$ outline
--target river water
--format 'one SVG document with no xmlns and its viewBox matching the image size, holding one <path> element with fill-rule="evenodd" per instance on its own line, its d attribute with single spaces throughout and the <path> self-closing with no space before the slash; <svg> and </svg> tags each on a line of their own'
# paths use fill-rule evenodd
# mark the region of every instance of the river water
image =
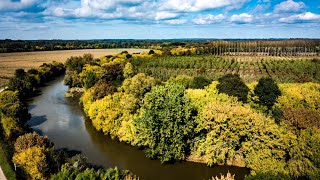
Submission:
<svg viewBox="0 0 320 180">
<path fill-rule="evenodd" d="M 68 90 L 67 86 L 63 85 L 63 76 L 49 83 L 45 87 L 41 88 L 41 93 L 29 102 L 29 111 L 32 115 L 31 119 L 28 123 L 34 130 L 40 134 L 48 136 L 51 141 L 55 143 L 55 148 L 64 148 L 71 151 L 80 152 L 89 159 L 89 162 L 106 167 L 107 168 L 116 166 L 120 169 L 126 169 L 131 171 L 143 180 L 176 180 L 180 179 L 189 180 L 207 180 L 214 176 L 220 176 L 220 173 L 227 174 L 228 170 L 231 174 L 236 174 L 236 179 L 243 179 L 245 175 L 249 173 L 248 169 L 238 167 L 222 166 L 209 167 L 204 164 L 189 162 L 178 162 L 171 164 L 161 164 L 159 160 L 151 160 L 146 158 L 143 151 L 117 140 L 113 140 L 109 137 L 95 130 L 90 121 L 85 116 L 82 109 L 79 105 L 78 100 L 64 97 L 64 93 Z"/>
</svg>

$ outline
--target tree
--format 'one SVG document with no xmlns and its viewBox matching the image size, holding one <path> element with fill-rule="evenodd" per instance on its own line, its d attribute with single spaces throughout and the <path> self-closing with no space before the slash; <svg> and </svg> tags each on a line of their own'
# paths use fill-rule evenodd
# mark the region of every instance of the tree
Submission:
<svg viewBox="0 0 320 180">
<path fill-rule="evenodd" d="M 9 91 L 5 91 L 1 93 L 0 94 L 0 115 L 1 113 L 5 116 L 9 118 L 13 118 L 11 120 L 15 119 L 14 125 L 10 125 L 8 124 L 5 126 L 15 126 L 16 124 L 21 125 L 25 123 L 26 121 L 30 119 L 30 114 L 28 113 L 28 109 L 24 106 L 21 103 L 19 99 L 18 94 L 17 92 Z M 11 121 L 6 121 L 9 122 L 13 122 Z"/>
<path fill-rule="evenodd" d="M 142 99 L 145 93 L 149 92 L 153 86 L 157 85 L 157 81 L 152 77 L 144 75 L 146 74 L 140 73 L 133 77 L 125 80 L 123 83 L 123 88 L 126 93 L 131 94 L 140 99 Z"/>
<path fill-rule="evenodd" d="M 34 132 L 32 133 L 28 133 L 18 137 L 14 145 L 15 152 L 19 153 L 24 151 L 27 149 L 35 146 L 40 147 L 44 149 L 53 147 L 53 145 L 49 140 L 47 137 L 41 136 Z"/>
<path fill-rule="evenodd" d="M 124 78 L 131 78 L 134 74 L 134 72 L 132 64 L 129 62 L 127 63 L 126 64 L 123 71 L 124 73 Z"/>
<path fill-rule="evenodd" d="M 32 179 L 38 179 L 40 180 L 45 179 L 45 173 L 47 169 L 46 157 L 44 151 L 45 150 L 41 147 L 36 146 L 29 148 L 28 148 L 23 151 L 19 153 L 15 153 L 13 157 L 13 162 L 19 166 L 20 166 L 30 175 Z"/>
<path fill-rule="evenodd" d="M 281 92 L 277 84 L 272 78 L 268 77 L 262 77 L 264 78 L 260 78 L 258 83 L 254 90 L 254 93 L 259 99 L 258 103 L 261 105 L 268 107 L 268 109 L 271 109 L 272 105 L 273 106 L 277 99 L 281 94 Z"/>
<path fill-rule="evenodd" d="M 197 76 L 193 78 L 193 82 L 191 88 L 197 89 L 201 89 L 210 84 L 211 82 L 210 80 L 202 76 Z"/>
<path fill-rule="evenodd" d="M 84 88 L 88 89 L 89 88 L 90 88 L 96 83 L 97 79 L 96 73 L 92 71 L 87 71 L 85 74 L 85 78 L 83 80 Z"/>
<path fill-rule="evenodd" d="M 15 74 L 14 74 L 16 78 L 20 79 L 24 79 L 25 75 L 26 75 L 26 73 L 24 69 L 18 68 L 20 69 L 16 69 L 15 72 Z"/>
<path fill-rule="evenodd" d="M 146 156 L 153 158 L 159 158 L 162 163 L 174 160 L 186 159 L 185 158 L 188 153 L 189 141 L 193 137 L 194 124 L 194 119 L 197 113 L 195 109 L 191 104 L 189 100 L 185 95 L 185 88 L 181 85 L 173 84 L 169 84 L 165 86 L 157 86 L 150 92 L 146 94 L 143 100 L 144 102 L 140 116 L 136 121 L 138 136 L 142 146 L 146 147 Z"/>
<path fill-rule="evenodd" d="M 111 95 L 116 92 L 117 88 L 112 85 L 108 82 L 104 80 L 101 80 L 99 81 L 94 85 L 92 89 L 93 89 L 92 95 L 95 100 L 101 99 L 102 98 L 106 96 L 107 95 Z"/>
<path fill-rule="evenodd" d="M 147 53 L 150 55 L 156 54 L 155 53 L 155 51 L 153 50 L 151 50 Z"/>
<path fill-rule="evenodd" d="M 32 179 L 46 179 L 48 174 L 55 171 L 57 168 L 56 166 L 61 162 L 54 162 L 53 159 L 60 159 L 53 156 L 56 156 L 53 147 L 53 143 L 51 143 L 47 137 L 41 136 L 33 132 L 34 133 L 29 133 L 19 136 L 16 141 L 14 145 L 14 149 L 13 162 L 23 169 L 27 173 L 31 176 Z"/>
<path fill-rule="evenodd" d="M 217 86 L 219 93 L 223 93 L 227 94 L 231 96 L 237 97 L 239 101 L 245 102 L 247 101 L 247 97 L 249 90 L 249 89 L 246 85 L 242 80 L 238 74 L 226 74 L 218 79 L 219 83 Z"/>
<path fill-rule="evenodd" d="M 2 116 L 1 118 L 0 116 L 2 126 L 4 131 L 4 134 L 6 138 L 10 138 L 15 135 L 20 134 L 22 131 L 22 129 L 18 124 L 16 119 L 12 117 L 8 117 Z"/>
</svg>

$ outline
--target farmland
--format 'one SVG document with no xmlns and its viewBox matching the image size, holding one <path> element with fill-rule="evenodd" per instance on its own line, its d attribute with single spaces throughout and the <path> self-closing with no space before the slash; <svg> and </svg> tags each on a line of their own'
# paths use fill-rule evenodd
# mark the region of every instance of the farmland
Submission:
<svg viewBox="0 0 320 180">
<path fill-rule="evenodd" d="M 73 56 L 81 56 L 86 53 L 91 53 L 96 59 L 102 56 L 115 54 L 127 50 L 131 53 L 147 51 L 144 49 L 85 49 L 83 50 L 72 50 L 50 51 L 31 52 L 11 53 L 4 53 L 0 54 L 0 87 L 3 87 L 4 85 L 13 74 L 16 68 L 22 68 L 29 69 L 33 67 L 37 67 L 44 63 L 51 63 L 52 61 L 65 62 L 68 57 Z"/>
<path fill-rule="evenodd" d="M 88 51 L 72 54 L 79 51 L 63 51 L 64 58 L 59 56 L 58 52 L 38 52 L 26 60 L 23 52 L 5 63 L 17 68 L 22 67 L 26 69 L 16 69 L 13 76 L 12 71 L 6 77 L 12 76 L 6 88 L 0 95 L 1 122 L 4 142 L 13 140 L 11 160 L 30 177 L 42 179 L 66 179 L 78 173 L 77 177 L 88 171 L 94 176 L 104 176 L 112 172 L 121 179 L 131 178 L 152 179 L 207 179 L 218 174 L 226 174 L 227 170 L 239 179 L 261 179 L 272 176 L 276 179 L 320 179 L 319 157 L 320 139 L 319 133 L 320 121 L 320 67 L 319 44 L 305 43 L 310 45 L 301 45 L 297 42 L 290 46 L 290 42 L 275 42 L 271 41 L 266 44 L 246 41 L 241 43 L 235 42 L 220 42 L 200 46 L 190 44 L 181 46 L 141 49 L 142 53 L 127 52 L 121 49 L 111 56 L 105 51 Z M 78 155 L 61 157 L 56 147 L 77 150 L 95 165 L 101 165 L 105 168 L 91 168 L 92 164 L 84 164 L 86 170 L 76 169 L 69 162 L 78 164 L 81 160 Z M 43 93 L 33 98 L 27 111 L 22 102 L 36 94 L 39 88 Z M 31 142 L 40 139 L 40 143 L 20 151 L 25 139 Z M 29 155 L 24 154 L 30 151 L 34 157 L 44 157 L 49 158 L 30 163 Z M 27 133 L 29 127 L 51 138 L 53 143 L 45 136 Z M 31 170 L 40 166 L 52 167 L 49 172 L 43 169 Z M 118 171 L 114 166 L 121 167 L 130 171 Z M 134 157 L 133 164 L 122 163 Z M 196 172 L 199 162 L 202 167 Z M 40 67 L 30 69 L 38 63 Z M 148 159 L 159 159 L 159 163 Z M 17 177 L 26 177 L 17 173 Z M 52 60 L 61 61 L 48 63 Z M 28 112 L 32 114 L 31 120 Z"/>
<path fill-rule="evenodd" d="M 282 57 L 278 56 L 225 56 L 203 55 L 201 56 L 171 56 L 152 58 L 154 59 L 146 58 L 136 59 L 132 62 L 137 72 L 145 73 L 151 76 L 165 81 L 171 77 L 175 77 L 179 75 L 198 76 L 203 76 L 211 80 L 216 80 L 223 75 L 228 73 L 239 74 L 241 78 L 243 78 L 245 82 L 251 82 L 259 80 L 262 77 L 271 77 L 279 82 L 320 82 L 320 60 L 317 56 Z"/>
</svg>

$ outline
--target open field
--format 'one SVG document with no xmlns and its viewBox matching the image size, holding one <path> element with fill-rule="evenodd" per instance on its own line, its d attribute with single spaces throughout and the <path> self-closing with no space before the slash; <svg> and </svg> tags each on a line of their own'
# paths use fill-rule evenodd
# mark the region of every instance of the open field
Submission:
<svg viewBox="0 0 320 180">
<path fill-rule="evenodd" d="M 86 53 L 92 53 L 96 59 L 102 56 L 115 54 L 126 50 L 130 53 L 133 53 L 147 51 L 147 49 L 86 49 L 84 50 L 72 50 L 50 51 L 32 52 L 10 53 L 6 53 L 0 54 L 0 87 L 2 87 L 13 74 L 16 68 L 23 68 L 28 69 L 33 67 L 37 67 L 44 63 L 49 63 L 53 61 L 63 62 L 71 56 L 81 56 Z"/>
</svg>

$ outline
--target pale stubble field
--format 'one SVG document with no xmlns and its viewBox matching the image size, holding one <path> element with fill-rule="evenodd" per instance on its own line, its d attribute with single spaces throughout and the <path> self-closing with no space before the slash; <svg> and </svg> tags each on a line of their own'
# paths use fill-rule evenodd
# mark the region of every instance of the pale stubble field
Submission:
<svg viewBox="0 0 320 180">
<path fill-rule="evenodd" d="M 0 87 L 4 87 L 9 78 L 13 76 L 15 69 L 20 68 L 28 69 L 42 65 L 44 63 L 49 63 L 53 61 L 63 62 L 64 63 L 69 57 L 74 56 L 81 56 L 86 53 L 90 53 L 93 54 L 94 58 L 98 58 L 102 56 L 110 55 L 119 53 L 123 51 L 127 51 L 130 53 L 135 53 L 149 51 L 146 49 L 85 49 L 81 50 L 71 50 L 49 51 L 30 52 L 8 53 L 4 53 L 0 54 Z"/>
</svg>

